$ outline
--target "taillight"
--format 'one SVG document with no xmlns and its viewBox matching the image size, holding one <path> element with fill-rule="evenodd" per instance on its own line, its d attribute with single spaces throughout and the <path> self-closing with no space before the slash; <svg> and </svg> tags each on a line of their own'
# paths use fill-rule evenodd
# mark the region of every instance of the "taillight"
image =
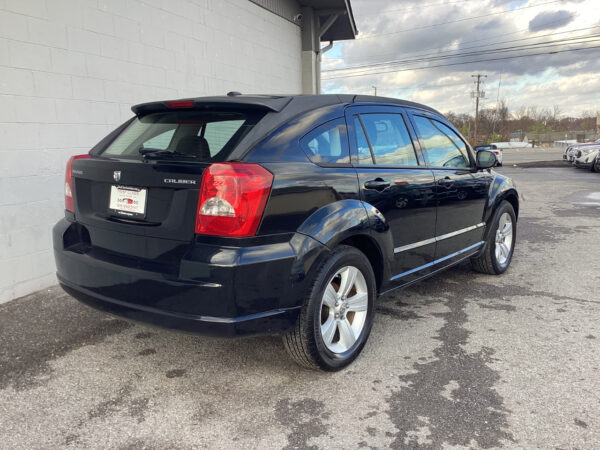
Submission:
<svg viewBox="0 0 600 450">
<path fill-rule="evenodd" d="M 83 155 L 79 155 L 71 156 L 67 163 L 66 167 L 65 180 L 65 209 L 69 211 L 74 213 L 73 185 L 72 180 L 72 165 L 74 160 L 79 159 L 86 159 L 91 157 L 88 153 Z"/>
<path fill-rule="evenodd" d="M 233 163 L 216 163 L 209 166 L 203 174 L 199 197 L 195 229 L 196 234 L 203 234 L 234 237 L 247 237 L 255 234 L 259 225 L 269 194 L 274 176 L 261 166 L 254 164 L 231 162 Z"/>
</svg>

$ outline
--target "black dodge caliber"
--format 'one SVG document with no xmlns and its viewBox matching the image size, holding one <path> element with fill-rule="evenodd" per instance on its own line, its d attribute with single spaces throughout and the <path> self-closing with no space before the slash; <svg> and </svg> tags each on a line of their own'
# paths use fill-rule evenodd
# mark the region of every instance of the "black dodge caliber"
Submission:
<svg viewBox="0 0 600 450">
<path fill-rule="evenodd" d="M 249 96 L 233 95 L 147 103 L 132 107 L 136 116 L 112 132 L 85 155 L 73 156 L 67 164 L 65 187 L 65 217 L 54 226 L 53 237 L 58 279 L 63 288 L 76 299 L 100 310 L 163 327 L 199 333 L 230 336 L 257 333 L 282 333 L 285 346 L 294 360 L 307 367 L 336 371 L 353 361 L 365 345 L 373 323 L 377 296 L 430 276 L 468 258 L 476 271 L 501 275 L 509 266 L 514 249 L 519 202 L 512 180 L 490 170 L 495 163 L 495 154 L 482 150 L 475 155 L 463 137 L 440 113 L 426 106 L 390 98 L 346 95 L 296 96 Z"/>
</svg>

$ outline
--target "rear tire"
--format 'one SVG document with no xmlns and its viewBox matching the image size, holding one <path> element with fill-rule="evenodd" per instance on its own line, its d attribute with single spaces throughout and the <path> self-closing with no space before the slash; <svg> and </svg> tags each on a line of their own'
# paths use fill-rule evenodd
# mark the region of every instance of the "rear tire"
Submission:
<svg viewBox="0 0 600 450">
<path fill-rule="evenodd" d="M 340 246 L 334 250 L 333 254 L 323 263 L 316 276 L 312 286 L 304 301 L 300 314 L 295 325 L 283 337 L 285 348 L 294 361 L 307 368 L 334 371 L 344 368 L 357 358 L 364 346 L 370 333 L 373 321 L 375 308 L 376 288 L 375 277 L 370 263 L 366 256 L 354 247 Z"/>
<path fill-rule="evenodd" d="M 513 206 L 507 201 L 502 201 L 496 211 L 492 220 L 484 250 L 477 257 L 471 258 L 472 267 L 475 271 L 488 274 L 497 275 L 504 273 L 508 268 L 512 259 L 516 238 L 517 225 L 516 216 Z"/>
</svg>

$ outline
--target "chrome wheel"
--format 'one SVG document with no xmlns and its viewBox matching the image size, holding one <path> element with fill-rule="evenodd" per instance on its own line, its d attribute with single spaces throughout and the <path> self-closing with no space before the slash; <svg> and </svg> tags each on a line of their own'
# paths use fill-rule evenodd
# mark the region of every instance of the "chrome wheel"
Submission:
<svg viewBox="0 0 600 450">
<path fill-rule="evenodd" d="M 495 242 L 495 256 L 498 263 L 502 266 L 506 265 L 509 260 L 512 247 L 513 237 L 513 225 L 511 215 L 505 212 L 499 219 Z"/>
<path fill-rule="evenodd" d="M 334 353 L 343 353 L 349 350 L 355 343 L 363 330 L 366 321 L 369 302 L 368 289 L 365 277 L 359 269 L 353 266 L 345 266 L 338 270 L 328 283 L 321 301 L 320 328 L 322 339 L 328 349 Z"/>
</svg>

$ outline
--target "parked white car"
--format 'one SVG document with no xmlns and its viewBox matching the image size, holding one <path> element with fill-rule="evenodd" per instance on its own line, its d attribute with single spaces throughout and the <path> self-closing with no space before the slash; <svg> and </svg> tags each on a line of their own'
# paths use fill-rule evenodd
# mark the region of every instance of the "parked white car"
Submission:
<svg viewBox="0 0 600 450">
<path fill-rule="evenodd" d="M 580 143 L 568 146 L 565 150 L 563 155 L 563 159 L 569 162 L 573 163 L 576 158 L 577 158 L 576 154 L 578 150 L 592 147 L 600 145 L 600 138 L 599 138 L 593 142 L 587 143 Z"/>
<path fill-rule="evenodd" d="M 600 152 L 600 145 L 598 145 L 593 147 L 589 147 L 577 150 L 575 154 L 575 158 L 573 162 L 573 166 L 580 168 L 589 169 L 595 172 L 595 163 L 596 159 Z"/>
</svg>

